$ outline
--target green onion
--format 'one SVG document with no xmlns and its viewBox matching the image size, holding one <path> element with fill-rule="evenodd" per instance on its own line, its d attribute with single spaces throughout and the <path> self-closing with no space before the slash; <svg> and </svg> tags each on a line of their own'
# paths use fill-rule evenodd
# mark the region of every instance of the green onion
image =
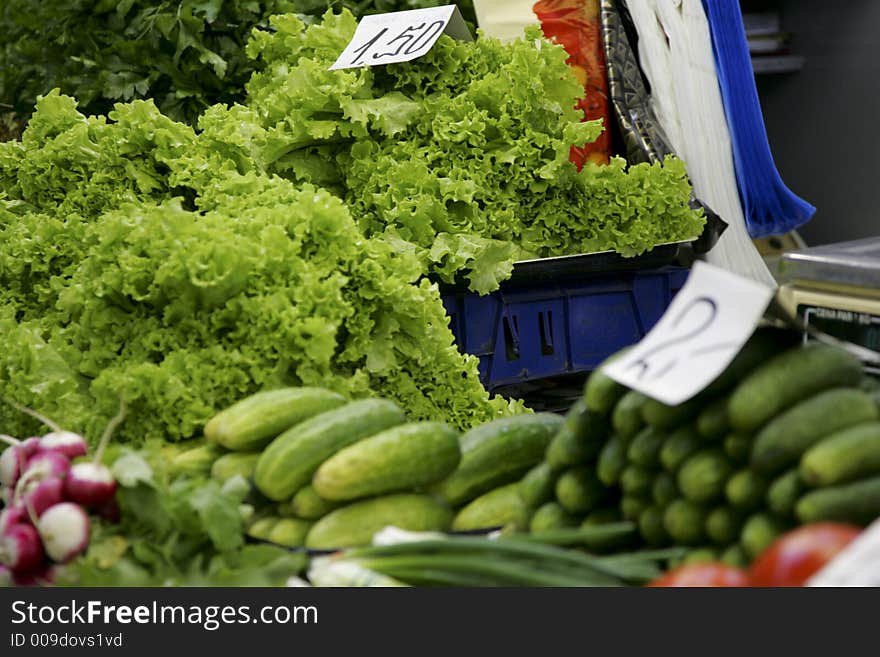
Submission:
<svg viewBox="0 0 880 657">
<path fill-rule="evenodd" d="M 408 556 L 360 559 L 356 561 L 363 567 L 388 575 L 397 579 L 404 579 L 400 573 L 400 569 L 407 571 L 414 569 L 423 573 L 430 569 L 447 571 L 484 577 L 496 578 L 508 585 L 563 587 L 588 587 L 609 585 L 608 579 L 585 576 L 577 572 L 567 573 L 549 572 L 534 568 L 527 564 L 495 559 L 489 560 L 484 557 L 473 555 L 410 555 Z"/>
</svg>

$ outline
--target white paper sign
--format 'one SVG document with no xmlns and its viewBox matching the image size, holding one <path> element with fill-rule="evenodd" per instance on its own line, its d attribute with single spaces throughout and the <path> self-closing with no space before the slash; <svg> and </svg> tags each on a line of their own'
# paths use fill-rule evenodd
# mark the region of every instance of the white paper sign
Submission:
<svg viewBox="0 0 880 657">
<path fill-rule="evenodd" d="M 880 519 L 865 530 L 821 570 L 815 574 L 806 584 L 812 587 L 880 587 Z"/>
<path fill-rule="evenodd" d="M 605 366 L 603 370 L 606 375 L 627 386 L 669 405 L 678 405 L 701 391 L 726 368 L 755 329 L 774 294 L 771 288 L 702 262 L 696 262 L 687 281 L 656 326 L 634 347 L 622 357 Z"/>
<path fill-rule="evenodd" d="M 456 5 L 438 7 L 365 16 L 360 20 L 354 36 L 345 49 L 330 69 L 334 70 L 372 66 L 411 61 L 428 53 L 442 33 L 463 41 L 472 41 L 472 36 Z"/>
</svg>

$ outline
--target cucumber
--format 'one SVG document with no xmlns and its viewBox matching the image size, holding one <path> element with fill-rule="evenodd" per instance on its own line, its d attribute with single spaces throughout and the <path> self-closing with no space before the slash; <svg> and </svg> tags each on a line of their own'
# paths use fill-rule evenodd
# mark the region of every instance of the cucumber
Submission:
<svg viewBox="0 0 880 657">
<path fill-rule="evenodd" d="M 712 563 L 717 562 L 720 558 L 720 553 L 715 547 L 709 546 L 703 546 L 689 550 L 682 561 L 682 565 L 705 563 Z"/>
<path fill-rule="evenodd" d="M 590 526 L 614 523 L 622 521 L 623 517 L 619 509 L 615 507 L 604 507 L 589 512 L 582 522 L 582 526 Z"/>
<path fill-rule="evenodd" d="M 289 506 L 294 516 L 302 519 L 313 520 L 323 517 L 332 511 L 341 506 L 340 502 L 335 502 L 322 498 L 317 492 L 311 484 L 309 484 L 298 491 L 290 501 Z"/>
<path fill-rule="evenodd" d="M 686 499 L 679 499 L 674 501 L 665 509 L 663 517 L 663 526 L 675 544 L 689 546 L 698 545 L 706 539 L 703 530 L 707 513 L 706 508 Z"/>
<path fill-rule="evenodd" d="M 805 488 L 798 469 L 794 468 L 779 477 L 770 484 L 766 497 L 767 507 L 775 514 L 781 517 L 787 517 L 792 516 L 798 500 L 803 493 Z"/>
<path fill-rule="evenodd" d="M 808 450 L 801 459 L 800 473 L 808 486 L 830 486 L 880 474 L 880 422 L 868 422 L 848 428 L 830 435 Z"/>
<path fill-rule="evenodd" d="M 724 440 L 724 450 L 733 463 L 740 465 L 744 465 L 749 461 L 753 443 L 753 438 L 745 434 L 733 433 L 729 433 Z"/>
<path fill-rule="evenodd" d="M 675 478 L 671 473 L 665 472 L 661 472 L 655 476 L 651 490 L 651 496 L 654 502 L 659 505 L 664 507 L 678 497 L 679 493 L 675 483 Z"/>
<path fill-rule="evenodd" d="M 254 474 L 254 481 L 258 489 L 268 498 L 275 501 L 288 500 L 300 489 L 310 482 L 315 472 L 322 463 L 341 449 L 386 429 L 402 424 L 406 420 L 403 411 L 392 402 L 379 399 L 369 399 L 350 403 L 345 406 L 324 412 L 305 421 L 284 432 L 269 444 L 258 461 Z"/>
<path fill-rule="evenodd" d="M 169 461 L 169 472 L 172 476 L 183 475 L 205 475 L 209 474 L 215 461 L 227 453 L 221 446 L 211 443 L 203 442 L 197 446 L 173 454 Z"/>
<path fill-rule="evenodd" d="M 648 397 L 634 390 L 630 390 L 622 396 L 614 408 L 612 416 L 612 425 L 614 432 L 624 440 L 628 440 L 641 430 L 644 424 L 640 408 L 647 402 Z"/>
<path fill-rule="evenodd" d="M 653 505 L 646 508 L 639 514 L 638 521 L 639 532 L 644 540 L 649 546 L 656 547 L 663 546 L 669 542 L 669 536 L 664 527 L 664 523 L 663 519 L 664 515 L 663 508 L 657 505 Z"/>
<path fill-rule="evenodd" d="M 272 528 L 267 537 L 267 541 L 289 548 L 303 547 L 305 543 L 306 537 L 314 523 L 310 521 L 296 518 L 281 518 Z"/>
<path fill-rule="evenodd" d="M 722 397 L 716 399 L 703 408 L 697 417 L 695 425 L 698 433 L 700 437 L 707 441 L 719 441 L 723 439 L 729 430 L 729 421 L 727 408 L 728 404 L 728 397 Z"/>
<path fill-rule="evenodd" d="M 734 507 L 742 511 L 750 511 L 763 506 L 767 490 L 767 482 L 761 475 L 749 469 L 743 469 L 731 476 L 727 482 L 724 490 L 727 501 Z"/>
<path fill-rule="evenodd" d="M 692 425 L 685 425 L 670 434 L 660 450 L 660 461 L 663 468 L 669 472 L 675 472 L 684 461 L 701 447 L 701 439 Z"/>
<path fill-rule="evenodd" d="M 561 505 L 556 502 L 547 502 L 535 510 L 530 520 L 529 527 L 530 532 L 535 533 L 564 528 L 568 528 L 577 526 L 577 518 L 566 512 Z"/>
<path fill-rule="evenodd" d="M 652 398 L 647 399 L 641 408 L 642 418 L 647 425 L 663 430 L 670 430 L 688 422 L 697 416 L 707 403 L 704 395 L 698 395 L 676 406 L 670 406 Z"/>
<path fill-rule="evenodd" d="M 239 401 L 216 415 L 205 425 L 204 434 L 207 439 L 234 451 L 254 451 L 263 447 L 280 434 L 307 419 L 343 405 L 346 401 L 343 396 L 325 389 L 310 387 L 291 387 L 257 393 Z"/>
<path fill-rule="evenodd" d="M 746 568 L 749 566 L 750 560 L 742 546 L 738 544 L 734 544 L 727 547 L 720 555 L 720 561 L 725 564 L 737 568 Z"/>
<path fill-rule="evenodd" d="M 824 390 L 839 387 L 857 387 L 863 377 L 861 361 L 840 348 L 817 343 L 809 343 L 786 351 L 772 358 L 754 371 L 740 383 L 731 395 L 728 409 L 731 425 L 735 430 L 745 433 L 753 432 L 791 406 Z"/>
<path fill-rule="evenodd" d="M 597 475 L 602 483 L 609 487 L 618 483 L 621 474 L 627 464 L 626 455 L 626 447 L 622 439 L 616 436 L 612 436 L 607 442 L 599 454 L 597 465 L 596 467 Z"/>
<path fill-rule="evenodd" d="M 602 447 L 607 436 L 609 426 L 607 420 L 604 416 L 586 409 L 586 404 L 582 399 L 577 401 L 566 416 L 565 420 L 557 434 L 553 438 L 546 451 L 545 459 L 553 468 L 558 469 L 581 464 L 596 457 Z"/>
<path fill-rule="evenodd" d="M 628 351 L 629 347 L 618 351 L 607 358 L 591 373 L 586 382 L 584 390 L 584 400 L 588 409 L 596 413 L 607 415 L 611 413 L 617 403 L 626 393 L 628 389 L 623 385 L 606 375 L 601 371 L 603 367 Z"/>
<path fill-rule="evenodd" d="M 666 436 L 660 430 L 649 426 L 640 431 L 632 440 L 627 449 L 627 457 L 629 462 L 646 468 L 653 468 L 659 466 L 659 453 Z"/>
<path fill-rule="evenodd" d="M 847 522 L 865 525 L 880 517 L 880 476 L 813 491 L 801 498 L 795 507 L 797 517 L 803 524 L 823 520 Z"/>
<path fill-rule="evenodd" d="M 654 477 L 653 471 L 643 467 L 631 464 L 626 467 L 621 475 L 620 482 L 620 486 L 624 494 L 635 496 L 646 497 L 650 495 Z"/>
<path fill-rule="evenodd" d="M 621 499 L 619 507 L 623 519 L 633 522 L 637 522 L 642 512 L 652 504 L 643 498 L 635 496 L 624 495 Z"/>
<path fill-rule="evenodd" d="M 771 358 L 798 344 L 800 334 L 790 330 L 764 326 L 756 329 L 723 373 L 705 388 L 702 394 L 713 396 L 727 393 L 748 376 L 751 372 Z"/>
<path fill-rule="evenodd" d="M 546 462 L 542 462 L 530 469 L 519 483 L 519 494 L 528 507 L 535 508 L 553 499 L 556 483 L 558 476 L 554 469 Z"/>
<path fill-rule="evenodd" d="M 278 517 L 264 517 L 253 521 L 248 527 L 246 531 L 246 535 L 254 539 L 261 540 L 267 540 L 273 528 L 282 519 Z"/>
<path fill-rule="evenodd" d="M 698 452 L 689 457 L 681 466 L 677 475 L 677 482 L 678 488 L 686 499 L 699 503 L 707 503 L 715 501 L 723 496 L 725 484 L 733 473 L 733 467 L 721 449 L 706 449 Z"/>
<path fill-rule="evenodd" d="M 219 457 L 213 464 L 211 468 L 211 477 L 219 481 L 224 482 L 233 477 L 239 475 L 248 480 L 252 478 L 258 460 L 262 452 L 232 452 Z"/>
<path fill-rule="evenodd" d="M 751 464 L 757 470 L 768 473 L 776 473 L 796 464 L 806 450 L 829 435 L 857 424 L 877 420 L 878 408 L 872 396 L 860 390 L 845 388 L 837 388 L 821 392 L 795 405 L 768 423 L 757 436 L 751 454 Z"/>
<path fill-rule="evenodd" d="M 705 529 L 706 536 L 714 543 L 721 545 L 729 545 L 737 540 L 740 535 L 743 523 L 743 520 L 740 513 L 729 507 L 724 506 L 713 509 L 706 518 Z"/>
<path fill-rule="evenodd" d="M 476 427 L 460 437 L 461 461 L 458 468 L 448 477 L 431 490 L 454 506 L 459 506 L 494 488 L 518 480 L 532 467 L 541 462 L 549 443 L 565 422 L 561 416 L 550 413 L 535 413 L 518 415 L 494 420 Z"/>
<path fill-rule="evenodd" d="M 452 530 L 457 531 L 468 531 L 498 527 L 511 527 L 518 531 L 525 531 L 529 528 L 530 511 L 519 495 L 517 482 L 499 487 L 480 496 L 458 511 L 452 522 Z"/>
<path fill-rule="evenodd" d="M 280 517 L 287 518 L 291 517 L 294 518 L 299 517 L 295 512 L 292 506 L 292 499 L 287 501 L 278 503 L 275 507 L 276 514 Z"/>
<path fill-rule="evenodd" d="M 754 559 L 773 543 L 788 527 L 779 519 L 767 513 L 758 513 L 748 518 L 743 526 L 739 541 L 749 559 Z"/>
<path fill-rule="evenodd" d="M 312 484 L 319 496 L 331 501 L 348 501 L 361 498 L 420 488 L 442 480 L 454 471 L 461 459 L 457 431 L 445 423 L 425 421 L 396 426 L 343 448 L 323 463 L 314 474 Z"/>
<path fill-rule="evenodd" d="M 335 510 L 316 522 L 306 537 L 306 547 L 314 549 L 332 549 L 370 545 L 374 534 L 388 526 L 392 526 L 411 531 L 448 531 L 453 517 L 451 509 L 440 501 L 428 495 L 408 494 L 395 494 L 359 501 Z"/>
<path fill-rule="evenodd" d="M 569 469 L 560 476 L 556 483 L 555 492 L 557 500 L 566 511 L 573 514 L 581 514 L 596 508 L 605 496 L 606 490 L 591 468 L 583 467 Z"/>
</svg>

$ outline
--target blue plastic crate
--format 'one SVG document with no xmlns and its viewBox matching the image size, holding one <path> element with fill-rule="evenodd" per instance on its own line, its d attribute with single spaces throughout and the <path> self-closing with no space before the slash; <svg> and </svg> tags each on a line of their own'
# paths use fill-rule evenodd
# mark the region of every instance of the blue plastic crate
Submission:
<svg viewBox="0 0 880 657">
<path fill-rule="evenodd" d="M 585 273 L 582 277 L 561 281 L 535 281 L 503 284 L 498 292 L 482 297 L 469 292 L 451 291 L 444 294 L 443 299 L 457 343 L 462 351 L 479 357 L 481 380 L 489 389 L 552 377 L 590 372 L 609 355 L 623 347 L 638 341 L 654 326 L 685 281 L 689 270 L 681 267 L 667 266 L 656 269 L 609 273 Z"/>
</svg>

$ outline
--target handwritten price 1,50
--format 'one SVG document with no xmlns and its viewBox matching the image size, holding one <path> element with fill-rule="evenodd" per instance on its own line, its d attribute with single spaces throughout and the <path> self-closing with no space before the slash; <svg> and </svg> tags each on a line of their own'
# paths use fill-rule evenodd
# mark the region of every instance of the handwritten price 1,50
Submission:
<svg viewBox="0 0 880 657">
<path fill-rule="evenodd" d="M 382 39 L 391 32 L 388 27 L 383 28 L 363 45 L 353 50 L 354 57 L 349 61 L 349 66 L 356 66 L 378 61 L 384 58 L 397 58 L 403 56 L 414 59 L 426 53 L 433 45 L 436 39 L 445 28 L 447 22 L 439 20 L 429 23 L 423 22 L 417 25 L 409 25 L 390 39 Z"/>
</svg>

